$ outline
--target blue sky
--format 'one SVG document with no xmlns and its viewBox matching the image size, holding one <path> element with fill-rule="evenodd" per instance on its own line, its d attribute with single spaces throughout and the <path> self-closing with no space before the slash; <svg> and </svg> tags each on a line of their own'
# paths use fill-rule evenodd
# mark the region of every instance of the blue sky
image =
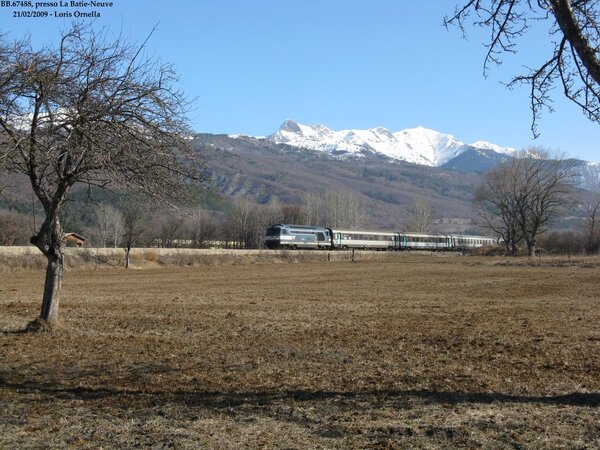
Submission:
<svg viewBox="0 0 600 450">
<path fill-rule="evenodd" d="M 493 67 L 486 80 L 483 75 L 486 31 L 471 29 L 466 41 L 456 27 L 446 30 L 442 25 L 443 17 L 453 11 L 454 0 L 409 1 L 405 0 L 113 0 L 114 7 L 99 9 L 101 16 L 94 21 L 94 27 L 107 27 L 116 34 L 121 33 L 135 41 L 142 41 L 158 25 L 148 44 L 149 52 L 164 61 L 172 63 L 179 74 L 181 87 L 194 102 L 191 120 L 194 129 L 199 132 L 258 135 L 272 134 L 286 118 L 308 124 L 321 123 L 333 129 L 385 127 L 394 131 L 419 125 L 453 135 L 465 142 L 481 140 L 518 148 L 537 145 L 581 159 L 600 161 L 600 126 L 588 121 L 577 107 L 564 100 L 557 88 L 554 97 L 554 113 L 545 112 L 538 125 L 541 136 L 533 141 L 527 88 L 508 90 L 500 83 L 510 81 L 511 75 L 525 72 L 524 66 L 541 62 L 550 43 L 546 30 L 530 34 L 520 43 L 519 54 L 506 56 L 503 66 Z M 71 19 L 47 18 L 13 18 L 9 8 L 0 10 L 0 29 L 15 38 L 29 31 L 35 45 L 55 43 L 59 29 L 68 27 Z"/>
</svg>

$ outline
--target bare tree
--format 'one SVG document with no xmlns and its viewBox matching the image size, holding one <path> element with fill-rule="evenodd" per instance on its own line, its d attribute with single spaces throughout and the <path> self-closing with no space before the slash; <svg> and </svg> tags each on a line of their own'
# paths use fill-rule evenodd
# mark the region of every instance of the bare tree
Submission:
<svg viewBox="0 0 600 450">
<path fill-rule="evenodd" d="M 98 204 L 94 209 L 99 232 L 100 246 L 106 248 L 109 242 L 116 248 L 119 247 L 122 236 L 124 231 L 123 226 L 123 215 L 119 209 L 109 204 Z"/>
<path fill-rule="evenodd" d="M 364 227 L 367 221 L 367 216 L 365 207 L 362 201 L 354 193 L 347 191 L 328 191 L 325 196 L 325 217 L 324 224 L 331 227 L 347 227 L 353 229 Z"/>
<path fill-rule="evenodd" d="M 106 248 L 107 246 L 108 238 L 110 234 L 110 230 L 109 215 L 106 209 L 108 205 L 98 204 L 94 209 L 95 217 L 98 230 L 98 241 L 97 246 L 99 247 Z"/>
<path fill-rule="evenodd" d="M 184 224 L 185 220 L 183 216 L 171 211 L 161 211 L 159 214 L 160 217 L 158 221 L 158 236 L 161 247 L 168 248 L 178 247 L 182 245 L 184 230 Z"/>
<path fill-rule="evenodd" d="M 587 224 L 586 243 L 586 251 L 592 253 L 597 252 L 600 247 L 599 227 L 598 224 L 600 213 L 600 197 L 597 192 L 591 195 L 586 206 L 586 220 Z"/>
<path fill-rule="evenodd" d="M 529 257 L 535 256 L 537 236 L 545 231 L 550 221 L 556 217 L 570 201 L 569 197 L 572 187 L 575 162 L 560 158 L 551 158 L 548 152 L 537 149 L 531 149 L 508 160 L 485 175 L 483 183 L 475 194 L 480 213 L 487 227 L 501 235 L 504 240 L 508 239 L 507 247 L 511 245 L 513 252 L 516 244 L 522 239 L 526 243 Z"/>
<path fill-rule="evenodd" d="M 276 223 L 281 223 L 283 218 L 282 208 L 277 200 L 273 198 L 267 205 L 261 205 L 255 204 L 250 198 L 238 198 L 234 202 L 228 218 L 223 229 L 226 235 L 225 241 L 232 240 L 236 242 L 242 243 L 244 248 L 262 248 L 264 245 L 265 232 L 268 227 Z"/>
<path fill-rule="evenodd" d="M 519 246 L 523 239 L 523 235 L 519 223 L 518 207 L 513 175 L 513 164 L 506 163 L 485 174 L 482 182 L 475 191 L 475 203 L 484 227 L 500 237 L 504 243 L 508 254 L 515 255 Z"/>
<path fill-rule="evenodd" d="M 263 228 L 263 233 L 266 228 L 276 223 L 290 223 L 288 222 L 284 222 L 284 214 L 283 212 L 284 208 L 276 197 L 272 197 L 268 204 L 260 206 L 261 225 Z"/>
<path fill-rule="evenodd" d="M 409 220 L 409 230 L 418 233 L 426 233 L 430 231 L 432 223 L 432 209 L 428 201 L 420 196 L 415 197 L 411 216 Z"/>
<path fill-rule="evenodd" d="M 187 192 L 186 181 L 199 179 L 194 155 L 188 147 L 188 130 L 185 119 L 187 103 L 182 93 L 174 88 L 176 77 L 171 67 L 145 57 L 144 45 L 132 45 L 120 39 L 110 41 L 103 33 L 76 24 L 62 34 L 58 46 L 36 50 L 26 40 L 10 43 L 0 40 L 0 129 L 7 139 L 0 141 L 0 167 L 28 176 L 35 194 L 41 203 L 46 216 L 30 241 L 46 256 L 48 262 L 40 318 L 31 325 L 52 325 L 58 318 L 59 300 L 64 264 L 62 230 L 59 214 L 72 187 L 77 183 L 106 187 L 112 185 L 121 190 L 137 192 L 141 195 L 173 203 L 177 197 Z"/>
<path fill-rule="evenodd" d="M 223 248 L 238 248 L 239 246 L 237 239 L 237 235 L 238 231 L 234 225 L 234 224 L 230 217 L 229 219 L 220 224 L 219 229 L 217 234 L 221 242 L 220 246 Z"/>
<path fill-rule="evenodd" d="M 208 241 L 213 239 L 216 235 L 217 228 L 209 212 L 199 208 L 198 209 L 191 211 L 187 222 L 187 233 L 191 242 L 191 245 L 196 248 L 202 248 L 206 246 Z"/>
<path fill-rule="evenodd" d="M 583 187 L 584 187 L 583 201 L 586 215 L 585 219 L 586 251 L 592 253 L 597 252 L 600 247 L 600 232 L 599 228 L 600 208 L 600 179 L 597 173 L 590 171 L 584 173 Z"/>
<path fill-rule="evenodd" d="M 141 206 L 135 202 L 127 202 L 123 207 L 122 211 L 123 219 L 123 228 L 124 232 L 122 238 L 122 244 L 125 251 L 125 268 L 128 269 L 130 265 L 130 256 L 131 250 L 138 242 L 146 230 L 143 223 L 144 214 Z"/>
<path fill-rule="evenodd" d="M 120 245 L 122 237 L 124 230 L 124 220 L 123 215 L 118 209 L 113 207 L 110 214 L 110 229 L 112 233 L 112 244 L 114 248 L 118 248 Z"/>
<path fill-rule="evenodd" d="M 325 219 L 325 206 L 324 193 L 305 192 L 302 197 L 302 207 L 303 217 L 301 221 L 302 222 L 307 225 L 314 226 L 324 225 Z"/>
<path fill-rule="evenodd" d="M 507 53 L 516 53 L 518 39 L 526 35 L 533 23 L 548 23 L 548 32 L 554 47 L 552 53 L 545 56 L 545 62 L 535 68 L 529 68 L 529 73 L 516 76 L 508 83 L 508 87 L 524 84 L 530 85 L 530 101 L 532 113 L 532 134 L 539 136 L 536 123 L 543 109 L 552 110 L 550 94 L 556 84 L 567 98 L 579 106 L 587 118 L 600 124 L 600 1 L 593 0 L 468 0 L 457 5 L 453 15 L 445 17 L 444 25 L 457 24 L 464 32 L 466 23 L 490 29 L 490 37 L 484 62 L 484 74 L 487 75 L 490 65 L 501 64 L 503 55 Z"/>
<path fill-rule="evenodd" d="M 550 159 L 549 153 L 542 151 L 529 151 L 526 156 L 516 159 L 523 164 L 516 165 L 522 169 L 516 173 L 520 178 L 521 193 L 519 197 L 519 222 L 527 248 L 529 257 L 535 256 L 537 235 L 545 231 L 549 222 L 562 212 L 565 207 L 571 202 L 570 195 L 573 187 L 575 162 L 566 160 L 560 157 L 556 159 Z"/>
<path fill-rule="evenodd" d="M 320 226 L 325 226 L 337 228 L 348 228 L 355 229 L 364 227 L 367 222 L 367 216 L 366 209 L 362 201 L 353 193 L 346 191 L 323 191 L 325 192 L 306 193 L 303 198 L 303 211 L 305 215 L 304 222 L 309 225 Z"/>
<path fill-rule="evenodd" d="M 14 211 L 0 210 L 0 245 L 4 246 L 17 245 L 23 245 L 27 240 L 25 237 L 27 234 L 27 220 L 25 216 Z"/>
<path fill-rule="evenodd" d="M 297 204 L 292 204 L 290 205 L 283 205 L 281 208 L 281 223 L 294 224 L 298 224 L 302 222 L 304 215 L 303 210 L 301 205 Z"/>
<path fill-rule="evenodd" d="M 257 226 L 257 211 L 256 213 L 257 205 L 247 198 L 239 198 L 234 201 L 234 205 L 230 213 L 230 219 L 233 232 L 233 240 L 237 242 L 241 242 L 245 248 L 252 248 L 256 246 Z M 264 235 L 264 230 L 261 231 Z"/>
<path fill-rule="evenodd" d="M 258 206 L 253 218 L 253 227 L 255 231 L 254 236 L 254 242 L 252 243 L 254 248 L 263 248 L 264 246 L 265 231 L 270 226 L 277 223 L 287 223 L 283 221 L 284 216 L 282 207 L 277 199 L 273 197 L 268 204 Z"/>
</svg>

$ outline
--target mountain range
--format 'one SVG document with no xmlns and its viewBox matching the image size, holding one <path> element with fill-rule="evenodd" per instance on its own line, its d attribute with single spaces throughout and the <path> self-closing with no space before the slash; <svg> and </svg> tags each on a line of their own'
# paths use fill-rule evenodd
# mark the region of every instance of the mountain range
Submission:
<svg viewBox="0 0 600 450">
<path fill-rule="evenodd" d="M 305 192 L 342 191 L 354 193 L 368 208 L 371 228 L 405 228 L 416 198 L 427 200 L 434 212 L 434 230 L 442 232 L 467 233 L 479 233 L 477 214 L 473 206 L 473 191 L 481 181 L 481 174 L 509 157 L 515 150 L 484 142 L 465 144 L 452 136 L 420 127 L 392 133 L 384 129 L 333 131 L 322 125 L 305 126 L 288 120 L 274 133 L 267 137 L 203 134 L 194 135 L 193 144 L 205 160 L 207 173 L 212 178 L 214 189 L 227 198 L 249 197 L 258 203 L 266 203 L 275 199 L 284 204 L 302 203 Z M 581 166 L 600 173 L 599 166 L 580 161 Z M 571 225 L 565 222 L 559 226 L 565 228 Z"/>
<path fill-rule="evenodd" d="M 306 126 L 287 120 L 277 131 L 268 137 L 234 136 L 200 133 L 190 136 L 190 143 L 204 159 L 206 175 L 212 180 L 210 192 L 203 196 L 202 206 L 214 211 L 224 211 L 231 200 L 243 197 L 262 204 L 277 200 L 280 204 L 301 204 L 307 192 L 330 191 L 350 192 L 363 202 L 369 213 L 369 227 L 376 229 L 406 229 L 416 197 L 425 200 L 432 207 L 434 219 L 434 231 L 453 233 L 482 233 L 473 203 L 473 192 L 481 180 L 481 173 L 493 167 L 513 154 L 514 150 L 479 141 L 467 145 L 450 135 L 420 127 L 393 132 L 383 129 L 333 131 L 322 125 Z M 27 189 L 28 179 L 17 179 L 8 184 L 16 186 L 13 193 L 0 198 L 0 209 L 17 210 L 25 214 L 30 210 L 31 191 Z M 600 183 L 600 164 L 577 161 L 581 176 L 594 177 Z M 572 218 L 557 225 L 564 229 L 573 225 L 584 212 L 575 210 L 567 215 Z"/>
<path fill-rule="evenodd" d="M 323 152 L 276 143 L 266 138 L 204 134 L 194 135 L 192 143 L 205 161 L 205 168 L 215 191 L 225 198 L 249 198 L 260 204 L 276 200 L 281 204 L 301 204 L 306 193 L 324 191 L 351 193 L 363 202 L 369 213 L 369 227 L 375 229 L 386 229 L 405 228 L 416 197 L 425 199 L 435 211 L 436 229 L 452 232 L 476 232 L 475 215 L 472 205 L 473 189 L 479 183 L 480 175 L 474 172 L 464 172 L 420 165 L 382 157 L 336 157 Z"/>
<path fill-rule="evenodd" d="M 313 125 L 304 125 L 287 119 L 276 132 L 266 138 L 273 143 L 289 145 L 295 147 L 319 151 L 338 158 L 365 157 L 382 157 L 397 161 L 403 161 L 433 167 L 444 167 L 465 153 L 485 158 L 502 159 L 515 153 L 515 149 L 496 145 L 482 140 L 467 145 L 453 136 L 422 127 L 418 127 L 394 132 L 382 127 L 363 130 L 357 129 L 334 131 L 321 124 Z M 483 171 L 489 167 L 482 167 Z M 471 171 L 476 168 L 471 166 Z"/>
<path fill-rule="evenodd" d="M 353 192 L 368 205 L 373 227 L 399 227 L 408 219 L 415 197 L 424 198 L 432 207 L 437 221 L 436 230 L 447 232 L 477 232 L 477 216 L 473 206 L 473 192 L 481 180 L 481 175 L 515 153 L 515 149 L 503 147 L 483 141 L 466 144 L 451 135 L 420 127 L 393 132 L 381 127 L 365 130 L 350 130 L 334 131 L 323 125 L 304 125 L 287 119 L 272 135 L 264 137 L 230 135 L 196 134 L 193 139 L 194 144 L 206 161 L 206 167 L 217 191 L 228 198 L 249 197 L 262 204 L 275 199 L 287 204 L 302 202 L 303 193 L 324 190 Z M 600 164 L 577 161 L 581 174 L 594 174 L 600 181 Z"/>
</svg>

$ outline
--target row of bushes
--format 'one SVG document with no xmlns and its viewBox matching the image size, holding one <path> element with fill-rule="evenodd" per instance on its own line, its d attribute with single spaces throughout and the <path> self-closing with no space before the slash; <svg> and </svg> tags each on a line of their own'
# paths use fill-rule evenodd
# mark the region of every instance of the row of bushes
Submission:
<svg viewBox="0 0 600 450">
<path fill-rule="evenodd" d="M 553 231 L 542 235 L 538 238 L 536 253 L 543 255 L 596 255 L 600 254 L 600 236 L 596 236 L 591 239 L 582 233 L 573 231 Z M 506 246 L 501 245 L 497 247 L 485 247 L 473 250 L 469 252 L 474 255 L 485 256 L 502 256 L 507 254 Z M 522 243 L 517 249 L 515 256 L 527 256 L 527 247 Z"/>
<path fill-rule="evenodd" d="M 548 253 L 553 254 L 565 255 L 586 254 L 598 254 L 600 250 L 600 237 L 597 233 L 592 239 L 582 233 L 570 231 L 554 231 L 541 236 L 538 242 L 539 246 Z"/>
</svg>

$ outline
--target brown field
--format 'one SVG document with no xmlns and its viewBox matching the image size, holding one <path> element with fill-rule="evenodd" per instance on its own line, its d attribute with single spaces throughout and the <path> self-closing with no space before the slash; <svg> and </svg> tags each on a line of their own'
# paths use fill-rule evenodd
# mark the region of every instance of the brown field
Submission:
<svg viewBox="0 0 600 450">
<path fill-rule="evenodd" d="M 26 334 L 20 331 L 39 311 L 43 273 L 26 271 L 0 273 L 0 448 L 442 448 L 600 448 L 600 259 L 586 259 L 536 261 L 495 258 L 394 255 L 380 260 L 254 264 L 121 270 L 70 270 L 66 275 L 61 303 L 62 325 L 55 333 Z"/>
</svg>

